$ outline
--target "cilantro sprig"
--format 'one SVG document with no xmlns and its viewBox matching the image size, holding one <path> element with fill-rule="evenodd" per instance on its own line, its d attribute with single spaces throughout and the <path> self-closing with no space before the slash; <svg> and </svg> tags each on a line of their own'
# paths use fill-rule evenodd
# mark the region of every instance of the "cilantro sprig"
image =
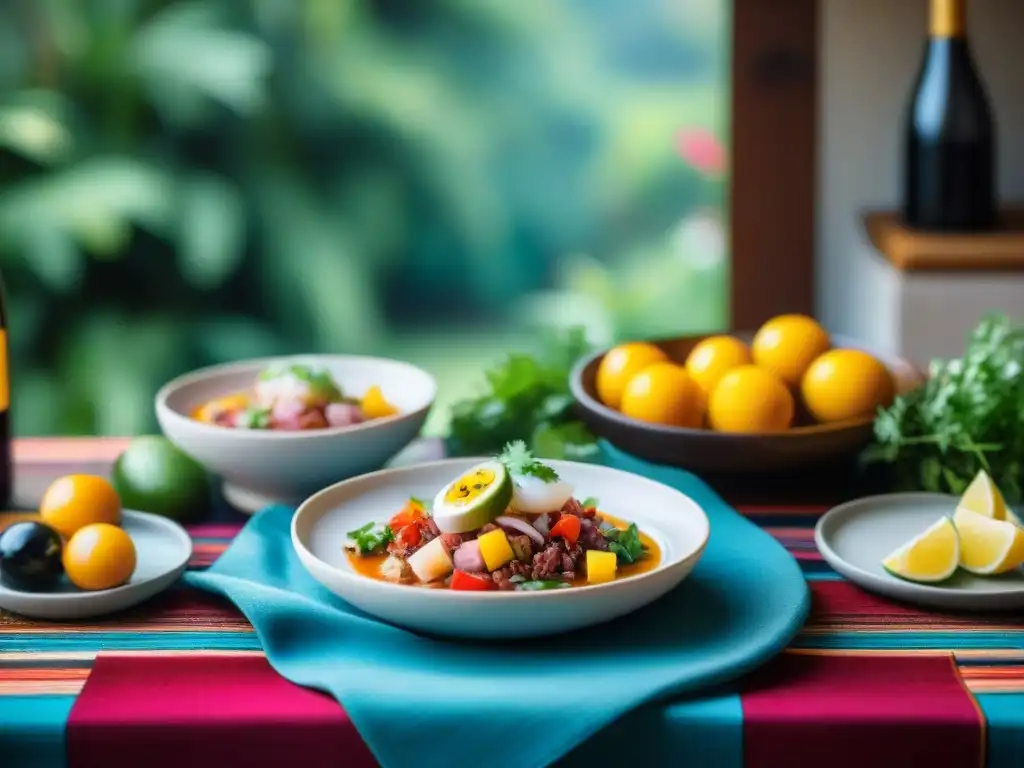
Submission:
<svg viewBox="0 0 1024 768">
<path fill-rule="evenodd" d="M 510 354 L 485 372 L 485 390 L 479 395 L 453 404 L 448 443 L 452 455 L 492 455 L 500 452 L 505 443 L 525 437 L 536 456 L 551 459 L 591 460 L 598 450 L 593 436 L 573 414 L 573 399 L 569 390 L 569 374 L 575 362 L 590 350 L 582 328 L 573 328 L 566 333 L 549 335 L 536 355 L 520 353 Z"/>
<path fill-rule="evenodd" d="M 528 475 L 537 477 L 546 483 L 551 483 L 559 480 L 559 475 L 553 468 L 536 459 L 523 440 L 516 440 L 507 444 L 498 458 L 505 466 L 509 473 L 513 475 Z"/>
<path fill-rule="evenodd" d="M 271 419 L 271 409 L 251 406 L 239 414 L 236 420 L 236 425 L 241 428 L 250 429 L 265 429 L 269 428 Z"/>
<path fill-rule="evenodd" d="M 358 529 L 348 532 L 347 537 L 351 540 L 345 544 L 348 548 L 357 550 L 360 554 L 367 555 L 379 551 L 394 539 L 394 534 L 389 525 L 380 526 L 374 522 L 370 522 Z"/>
<path fill-rule="evenodd" d="M 985 318 L 971 334 L 962 358 L 932 362 L 926 384 L 897 398 L 890 407 L 879 412 L 874 423 L 874 441 L 862 457 L 865 464 L 885 464 L 892 470 L 894 486 L 901 489 L 918 489 L 960 495 L 980 468 L 990 475 L 1010 504 L 1024 502 L 1024 381 L 1024 326 L 1014 325 L 1006 316 L 992 315 Z"/>
</svg>

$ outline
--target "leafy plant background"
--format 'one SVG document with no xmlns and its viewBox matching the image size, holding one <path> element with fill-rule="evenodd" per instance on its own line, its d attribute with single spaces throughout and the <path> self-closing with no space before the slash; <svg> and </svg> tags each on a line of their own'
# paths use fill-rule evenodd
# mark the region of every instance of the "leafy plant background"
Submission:
<svg viewBox="0 0 1024 768">
<path fill-rule="evenodd" d="M 423 365 L 439 377 L 443 397 L 427 429 L 443 431 L 449 402 L 475 390 L 481 370 L 509 349 L 530 351 L 539 326 L 584 324 L 592 342 L 723 327 L 726 268 L 723 216 L 727 21 L 725 0 L 434 0 L 7 0 L 0 5 L 0 262 L 6 293 L 17 434 L 129 434 L 153 431 L 152 396 L 163 381 L 197 366 L 258 355 L 318 350 L 397 356 Z"/>
</svg>

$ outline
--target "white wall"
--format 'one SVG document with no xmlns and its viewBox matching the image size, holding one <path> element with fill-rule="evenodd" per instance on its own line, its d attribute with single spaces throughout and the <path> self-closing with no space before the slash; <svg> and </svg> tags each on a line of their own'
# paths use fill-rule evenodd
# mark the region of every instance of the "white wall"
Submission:
<svg viewBox="0 0 1024 768">
<path fill-rule="evenodd" d="M 1012 277 L 960 273 L 949 276 L 899 275 L 876 257 L 862 230 L 860 215 L 865 208 L 899 205 L 904 110 L 922 55 L 927 22 L 927 0 L 822 0 L 822 74 L 820 82 L 820 146 L 817 251 L 817 314 L 833 331 L 858 337 L 923 362 L 935 355 L 957 354 L 965 332 L 985 309 L 1001 310 L 1024 318 L 1024 274 Z M 970 0 L 969 27 L 976 61 L 988 88 L 998 124 L 999 190 L 1004 199 L 1024 202 L 1024 0 Z M 948 312 L 936 304 L 943 300 Z"/>
</svg>

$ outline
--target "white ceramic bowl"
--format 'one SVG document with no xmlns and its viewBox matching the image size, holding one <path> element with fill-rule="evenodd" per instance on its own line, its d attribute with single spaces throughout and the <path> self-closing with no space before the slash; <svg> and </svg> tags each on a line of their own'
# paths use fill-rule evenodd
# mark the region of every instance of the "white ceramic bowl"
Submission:
<svg viewBox="0 0 1024 768">
<path fill-rule="evenodd" d="M 158 422 L 168 439 L 224 480 L 224 493 L 235 506 L 250 512 L 272 502 L 296 504 L 322 487 L 376 469 L 409 444 L 419 433 L 437 394 L 433 376 L 409 363 L 373 357 L 336 355 L 299 355 L 249 360 L 204 368 L 171 380 L 157 393 L 155 405 Z M 400 410 L 398 414 L 348 427 L 298 431 L 253 430 L 226 428 L 197 421 L 189 416 L 197 406 L 219 396 L 250 388 L 259 373 L 269 365 L 284 362 L 310 364 L 330 371 L 345 393 L 360 397 L 372 384 L 380 386 L 386 398 Z"/>
<path fill-rule="evenodd" d="M 670 487 L 629 473 L 596 465 L 557 461 L 549 463 L 574 486 L 577 497 L 597 496 L 603 512 L 634 523 L 659 544 L 663 558 L 654 570 L 605 584 L 535 592 L 469 592 L 420 588 L 374 580 L 353 571 L 344 548 L 346 533 L 372 521 L 386 522 L 411 496 L 433 498 L 437 490 L 482 459 L 456 459 L 376 472 L 337 484 L 312 496 L 299 507 L 292 521 L 292 542 L 302 564 L 318 582 L 350 604 L 389 623 L 436 635 L 469 638 L 510 638 L 549 635 L 597 624 L 633 612 L 668 592 L 686 578 L 700 559 L 710 535 L 708 518 L 695 501 Z"/>
</svg>

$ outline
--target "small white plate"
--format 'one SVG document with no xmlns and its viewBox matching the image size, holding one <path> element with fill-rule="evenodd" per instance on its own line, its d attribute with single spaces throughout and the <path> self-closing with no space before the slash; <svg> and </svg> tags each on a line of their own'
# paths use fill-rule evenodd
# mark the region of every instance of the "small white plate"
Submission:
<svg viewBox="0 0 1024 768">
<path fill-rule="evenodd" d="M 1003 610 L 1024 607 L 1024 574 L 1020 570 L 994 577 L 979 577 L 959 569 L 948 581 L 937 584 L 919 584 L 901 579 L 886 572 L 881 565 L 882 559 L 944 516 L 952 515 L 957 505 L 958 497 L 929 493 L 904 493 L 868 497 L 849 502 L 832 509 L 818 521 L 815 531 L 815 542 L 824 559 L 838 573 L 869 591 L 924 606 L 957 610 Z"/>
<path fill-rule="evenodd" d="M 57 588 L 50 592 L 28 592 L 16 590 L 0 584 L 0 608 L 26 617 L 59 621 L 83 619 L 121 611 L 149 599 L 173 584 L 185 570 L 192 552 L 192 542 L 186 531 L 174 521 L 152 514 L 126 510 L 122 514 L 122 526 L 132 539 L 137 553 L 137 567 L 128 583 L 119 587 L 98 591 L 85 591 L 77 589 L 64 577 Z"/>
<path fill-rule="evenodd" d="M 659 598 L 680 583 L 691 572 L 704 551 L 710 534 L 708 517 L 693 499 L 667 486 L 626 472 L 595 465 L 558 461 L 549 462 L 574 487 L 577 498 L 598 497 L 602 512 L 637 524 L 640 530 L 655 540 L 662 552 L 660 564 L 650 571 L 604 584 L 534 592 L 471 592 L 419 588 L 374 580 L 354 572 L 345 553 L 346 533 L 372 521 L 386 522 L 412 496 L 432 498 L 440 488 L 477 463 L 480 458 L 448 460 L 376 472 L 339 483 L 312 496 L 298 508 L 292 522 L 292 543 L 303 565 L 318 582 L 353 606 L 393 624 L 436 635 L 470 638 L 511 638 L 548 635 L 585 627 L 628 614 Z"/>
</svg>

